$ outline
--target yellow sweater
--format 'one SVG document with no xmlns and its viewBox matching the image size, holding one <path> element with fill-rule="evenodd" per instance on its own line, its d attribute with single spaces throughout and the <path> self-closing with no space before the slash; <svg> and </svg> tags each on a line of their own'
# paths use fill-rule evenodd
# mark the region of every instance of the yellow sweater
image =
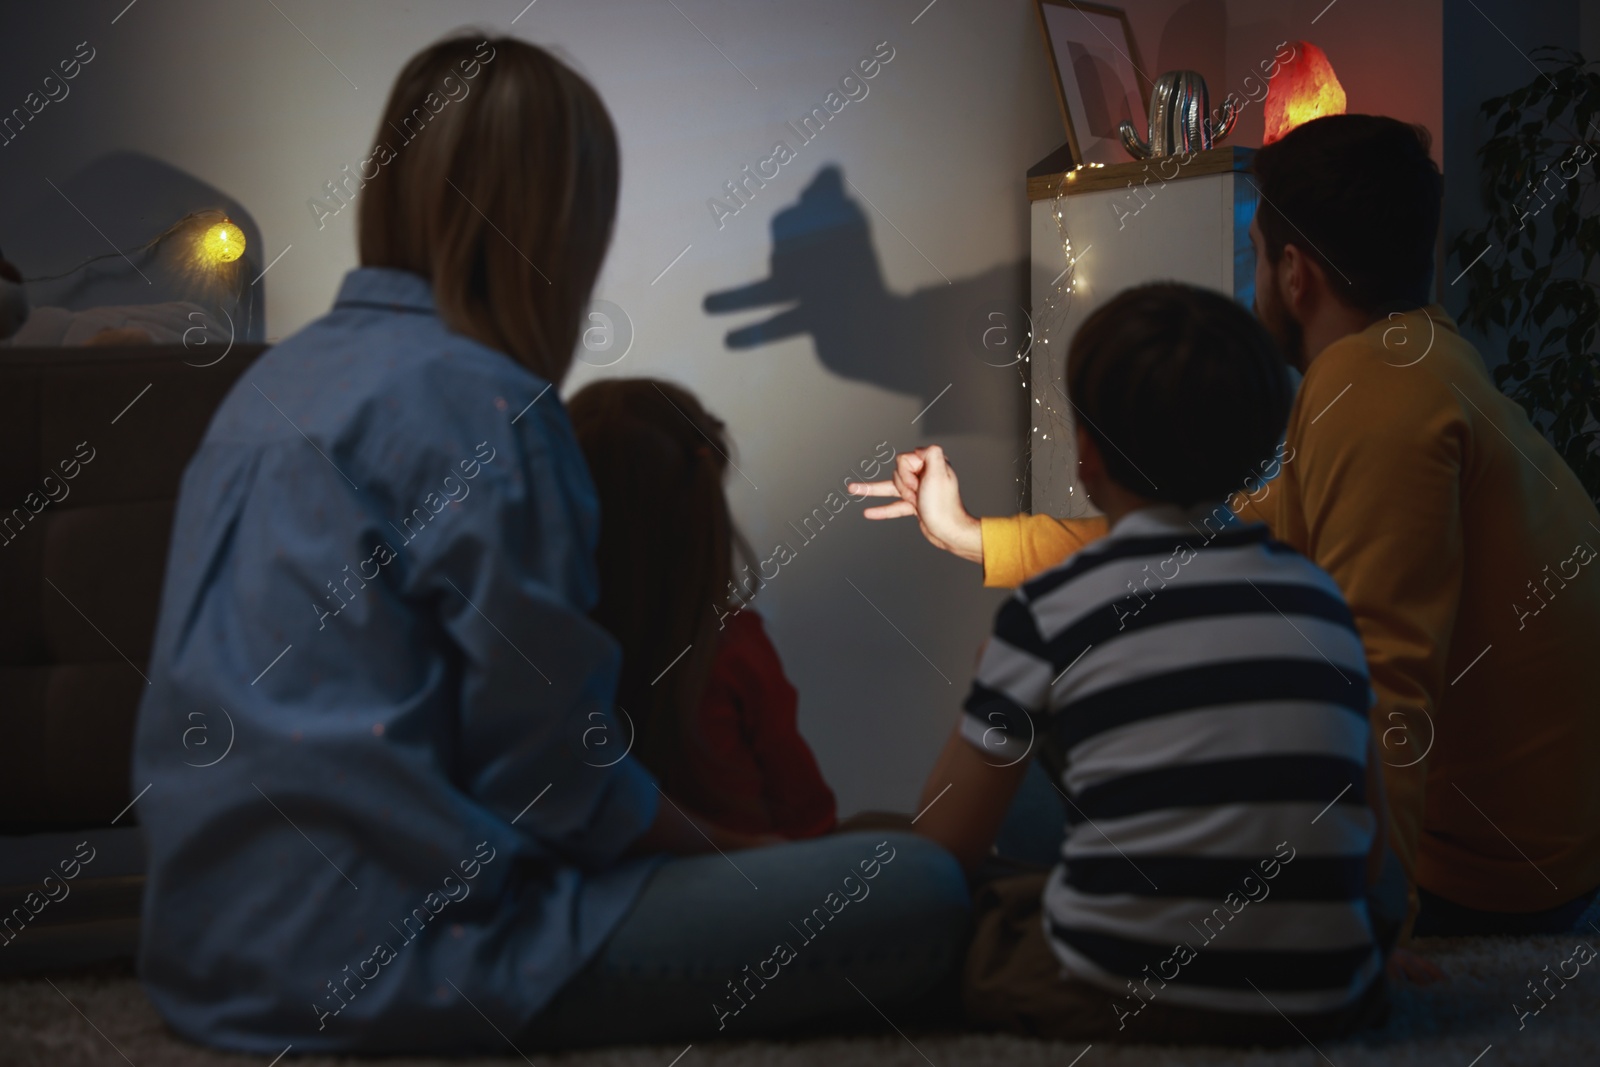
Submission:
<svg viewBox="0 0 1600 1067">
<path fill-rule="evenodd" d="M 1280 476 L 1232 502 L 1241 518 L 1265 520 L 1275 536 L 1306 554 L 1339 582 L 1362 635 L 1378 700 L 1371 713 L 1391 807 L 1391 839 L 1414 883 L 1457 903 L 1485 910 L 1524 912 L 1552 908 L 1600 885 L 1600 562 L 1600 518 L 1580 482 L 1520 409 L 1493 386 L 1481 358 L 1439 306 L 1391 317 L 1331 345 L 1312 361 L 1291 413 Z M 1020 516 L 982 520 L 987 585 L 1014 586 L 1105 533 L 1105 520 Z"/>
</svg>

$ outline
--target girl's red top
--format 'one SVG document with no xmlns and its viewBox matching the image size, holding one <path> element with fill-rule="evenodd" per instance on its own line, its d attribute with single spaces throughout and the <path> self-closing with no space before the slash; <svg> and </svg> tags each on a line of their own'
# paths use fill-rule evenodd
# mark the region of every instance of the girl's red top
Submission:
<svg viewBox="0 0 1600 1067">
<path fill-rule="evenodd" d="M 696 814 L 726 828 L 747 833 L 772 833 L 791 838 L 813 837 L 831 831 L 836 823 L 835 799 L 797 725 L 797 693 L 784 674 L 780 659 L 755 611 L 747 610 L 726 617 L 692 736 L 699 742 L 673 774 L 663 777 L 662 789 Z"/>
</svg>

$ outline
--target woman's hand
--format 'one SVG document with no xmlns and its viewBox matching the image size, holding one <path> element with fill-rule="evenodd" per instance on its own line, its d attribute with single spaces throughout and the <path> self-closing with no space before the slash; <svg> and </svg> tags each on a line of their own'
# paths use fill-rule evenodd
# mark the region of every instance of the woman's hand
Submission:
<svg viewBox="0 0 1600 1067">
<path fill-rule="evenodd" d="M 749 834 L 715 828 L 716 832 L 712 834 L 714 840 L 721 834 L 722 840 L 718 842 L 719 847 L 727 851 L 752 849 L 787 843 L 790 839 L 778 834 L 769 833 L 759 834 Z"/>
<path fill-rule="evenodd" d="M 753 834 L 730 830 L 688 813 L 663 792 L 662 800 L 653 823 L 629 848 L 628 855 L 663 853 L 675 855 L 692 855 L 718 851 L 737 851 L 781 843 L 787 839 L 775 834 Z"/>
<path fill-rule="evenodd" d="M 1441 982 L 1448 982 L 1449 978 L 1436 963 L 1410 949 L 1396 948 L 1391 951 L 1387 965 L 1387 973 L 1392 982 L 1426 986 Z"/>
<path fill-rule="evenodd" d="M 924 537 L 935 546 L 969 561 L 981 563 L 983 559 L 981 522 L 967 512 L 961 500 L 957 476 L 939 445 L 931 445 L 897 455 L 893 480 L 873 482 L 851 482 L 847 491 L 857 495 L 900 498 L 894 503 L 867 508 L 863 515 L 868 519 L 879 520 L 915 515 Z"/>
</svg>

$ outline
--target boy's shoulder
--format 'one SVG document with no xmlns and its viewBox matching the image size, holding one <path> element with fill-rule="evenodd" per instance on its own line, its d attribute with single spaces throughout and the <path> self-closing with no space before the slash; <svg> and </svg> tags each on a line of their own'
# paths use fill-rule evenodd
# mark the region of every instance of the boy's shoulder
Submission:
<svg viewBox="0 0 1600 1067">
<path fill-rule="evenodd" d="M 1211 507 L 1191 511 L 1182 526 L 1147 527 L 1102 538 L 1022 583 L 1017 590 L 1018 599 L 1033 603 L 1068 585 L 1084 582 L 1097 573 L 1143 572 L 1145 568 L 1169 559 L 1180 568 L 1207 550 L 1258 548 L 1261 560 L 1280 560 L 1289 566 L 1302 565 L 1317 569 L 1306 557 L 1291 546 L 1274 538 L 1265 523 L 1239 521 L 1224 502 Z"/>
<path fill-rule="evenodd" d="M 1283 602 L 1332 601 L 1319 609 L 1325 616 L 1344 618 L 1349 609 L 1334 579 L 1294 547 L 1274 538 L 1265 523 L 1238 521 L 1230 515 L 1226 523 L 1212 527 L 1205 524 L 1155 531 L 1137 530 L 1093 544 L 1021 585 L 1010 601 L 1009 612 L 1025 614 L 1031 627 L 1043 638 L 1100 614 L 1123 619 L 1132 607 L 1142 607 L 1169 589 L 1183 590 L 1183 604 L 1169 603 L 1157 614 L 1190 617 L 1212 613 L 1237 614 L 1245 608 L 1236 602 L 1242 598 L 1265 607 Z"/>
</svg>

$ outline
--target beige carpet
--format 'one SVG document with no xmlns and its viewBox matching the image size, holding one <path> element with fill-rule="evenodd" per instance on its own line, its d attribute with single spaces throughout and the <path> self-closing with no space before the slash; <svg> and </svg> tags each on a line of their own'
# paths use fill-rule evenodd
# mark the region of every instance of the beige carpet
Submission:
<svg viewBox="0 0 1600 1067">
<path fill-rule="evenodd" d="M 1390 1025 L 1355 1041 L 1271 1052 L 1179 1047 L 1120 1046 L 1041 1042 L 974 1034 L 916 1032 L 848 1039 L 634 1048 L 476 1060 L 475 1064 L 511 1067 L 529 1062 L 544 1067 L 669 1067 L 680 1054 L 676 1067 L 731 1067 L 748 1063 L 772 1067 L 955 1067 L 959 1065 L 1035 1067 L 1328 1067 L 1497 1067 L 1545 1064 L 1584 1067 L 1600 1063 L 1600 959 L 1581 969 L 1547 1004 L 1520 1029 L 1513 1005 L 1536 1006 L 1525 984 L 1573 955 L 1574 938 L 1527 938 L 1421 942 L 1420 946 L 1453 977 L 1447 986 L 1397 991 Z M 264 1067 L 270 1058 L 222 1054 L 188 1044 L 170 1035 L 131 977 L 102 974 L 0 981 L 0 1067 L 70 1067 L 131 1064 L 135 1067 Z M 291 1058 L 279 1067 L 441 1067 L 461 1060 Z"/>
</svg>

